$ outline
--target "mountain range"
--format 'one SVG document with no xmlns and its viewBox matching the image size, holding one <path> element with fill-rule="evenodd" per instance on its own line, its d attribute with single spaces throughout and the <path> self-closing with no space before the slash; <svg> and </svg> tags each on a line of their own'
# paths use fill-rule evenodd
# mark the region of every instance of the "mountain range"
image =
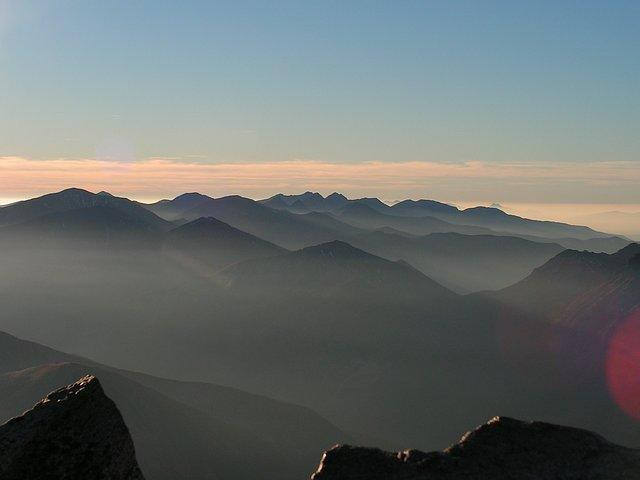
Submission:
<svg viewBox="0 0 640 480">
<path fill-rule="evenodd" d="M 315 211 L 322 211 L 329 212 L 350 204 L 364 205 L 380 213 L 394 216 L 419 218 L 430 217 L 443 220 L 455 224 L 485 228 L 498 232 L 507 232 L 520 235 L 531 235 L 549 238 L 574 238 L 583 240 L 587 239 L 607 237 L 608 235 L 583 226 L 577 226 L 556 222 L 533 220 L 508 214 L 497 208 L 487 207 L 474 207 L 461 210 L 454 206 L 432 200 L 405 200 L 389 205 L 376 198 L 367 198 L 348 200 L 342 195 L 335 193 L 325 198 L 317 193 L 307 192 L 300 195 L 292 195 L 288 196 L 278 195 L 261 201 L 266 205 L 281 209 L 291 210 L 293 205 L 297 206 L 296 213 Z M 306 209 L 298 208 L 304 204 Z"/>
<path fill-rule="evenodd" d="M 266 470 L 283 479 L 309 474 L 320 451 L 337 442 L 351 441 L 395 450 L 411 445 L 427 451 L 452 442 L 459 431 L 497 413 L 587 428 L 625 445 L 640 442 L 640 429 L 611 395 L 605 366 L 608 342 L 638 308 L 638 246 L 623 238 L 561 224 L 540 224 L 496 214 L 513 231 L 493 230 L 487 221 L 481 225 L 458 223 L 464 216 L 483 217 L 434 202 L 404 202 L 400 208 L 375 199 L 305 196 L 313 211 L 285 209 L 303 199 L 284 196 L 265 203 L 235 196 L 216 199 L 195 193 L 148 205 L 109 195 L 72 189 L 0 208 L 0 275 L 1 330 L 57 349 L 52 350 L 4 335 L 0 363 L 5 362 L 0 388 L 13 393 L 0 400 L 2 419 L 17 415 L 49 392 L 89 374 L 98 377 L 108 397 L 115 402 L 129 428 L 145 478 L 176 478 L 187 472 L 191 478 L 254 478 Z M 622 245 L 612 252 L 565 250 L 565 242 L 603 242 Z M 574 235 L 557 242 L 525 232 Z M 178 432 L 179 445 L 170 442 L 170 431 Z M 422 216 L 425 210 L 441 213 Z"/>
</svg>

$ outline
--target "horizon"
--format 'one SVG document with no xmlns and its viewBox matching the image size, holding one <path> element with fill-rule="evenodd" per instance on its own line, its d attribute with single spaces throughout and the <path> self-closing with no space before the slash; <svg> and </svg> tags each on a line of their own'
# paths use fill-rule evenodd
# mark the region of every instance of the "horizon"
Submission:
<svg viewBox="0 0 640 480">
<path fill-rule="evenodd" d="M 160 197 L 141 197 L 94 186 L 89 187 L 65 186 L 66 187 L 40 193 L 35 196 L 6 199 L 0 198 L 0 208 L 33 198 L 74 188 L 82 189 L 95 194 L 103 192 L 147 204 L 151 204 L 163 200 L 172 200 L 181 195 L 191 193 L 196 193 L 214 198 L 220 198 L 228 196 L 237 195 L 257 201 L 267 199 L 279 194 L 290 195 L 300 195 L 306 193 L 318 193 L 325 198 L 333 193 L 344 195 L 348 200 L 355 200 L 365 198 L 377 198 L 388 205 L 392 205 L 407 200 L 430 200 L 454 206 L 461 210 L 476 207 L 496 208 L 508 214 L 530 219 L 552 221 L 570 224 L 587 226 L 595 230 L 611 234 L 625 236 L 634 241 L 640 241 L 640 204 L 629 204 L 625 205 L 613 204 L 525 203 L 473 202 L 455 202 L 426 197 L 411 197 L 391 199 L 378 196 L 371 192 L 361 195 L 354 195 L 341 191 L 331 190 L 274 191 L 264 196 L 251 196 L 236 192 L 230 192 L 222 194 L 216 194 L 206 191 L 187 190 Z M 606 218 L 613 214 L 621 214 L 626 215 L 621 219 Z M 580 210 L 580 214 L 576 214 L 576 210 Z"/>
<path fill-rule="evenodd" d="M 0 0 L 0 479 L 76 478 L 121 480 L 230 479 L 321 480 L 459 478 L 640 478 L 640 0 L 232 0 Z"/>
<path fill-rule="evenodd" d="M 5 202 L 34 196 L 69 185 L 97 186 L 136 198 L 156 199 L 190 190 L 263 198 L 278 192 L 341 191 L 354 196 L 374 195 L 385 199 L 430 198 L 457 204 L 534 205 L 522 211 L 542 210 L 545 205 L 575 205 L 574 218 L 592 214 L 596 209 L 582 205 L 603 205 L 599 211 L 640 211 L 640 168 L 638 134 L 640 103 L 637 80 L 640 68 L 633 46 L 639 43 L 640 6 L 633 2 L 541 2 L 516 4 L 500 1 L 488 4 L 435 2 L 380 2 L 374 6 L 361 2 L 281 2 L 276 10 L 264 1 L 159 3 L 152 2 L 40 0 L 5 0 L 0 6 L 0 131 L 0 198 Z M 558 208 L 549 207 L 552 218 L 570 218 Z"/>
</svg>

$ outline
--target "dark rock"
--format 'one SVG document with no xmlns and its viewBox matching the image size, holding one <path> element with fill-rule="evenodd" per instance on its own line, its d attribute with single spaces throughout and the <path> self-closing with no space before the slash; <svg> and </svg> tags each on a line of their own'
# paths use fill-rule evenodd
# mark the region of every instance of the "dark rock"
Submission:
<svg viewBox="0 0 640 480">
<path fill-rule="evenodd" d="M 640 479 L 640 451 L 612 444 L 597 434 L 584 430 L 539 422 L 528 423 L 504 417 L 495 417 L 487 423 L 464 435 L 460 442 L 441 452 L 426 453 L 414 450 L 392 453 L 376 449 L 339 445 L 325 452 L 318 470 L 312 476 L 313 480 L 432 480 L 468 479 L 479 480 L 523 479 L 532 480 L 574 480 Z"/>
<path fill-rule="evenodd" d="M 0 426 L 0 479 L 5 480 L 83 479 L 100 480 L 142 480 L 143 477 L 136 460 L 134 446 L 126 426 L 116 406 L 104 393 L 98 380 L 92 376 L 85 376 L 73 384 L 50 393 L 30 410 Z"/>
</svg>

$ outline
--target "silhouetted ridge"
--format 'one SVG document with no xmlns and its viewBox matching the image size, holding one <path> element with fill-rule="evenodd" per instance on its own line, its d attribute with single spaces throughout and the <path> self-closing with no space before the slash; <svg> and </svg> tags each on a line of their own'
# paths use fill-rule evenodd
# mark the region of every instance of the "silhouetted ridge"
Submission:
<svg viewBox="0 0 640 480">
<path fill-rule="evenodd" d="M 27 222 L 51 214 L 100 206 L 114 208 L 149 225 L 159 231 L 168 229 L 170 224 L 137 203 L 125 198 L 101 194 L 96 194 L 77 188 L 71 188 L 62 191 L 23 201 L 4 207 L 0 212 L 0 226 L 12 225 Z"/>
<path fill-rule="evenodd" d="M 318 245 L 304 248 L 300 252 L 301 254 L 310 256 L 329 257 L 337 259 L 351 259 L 355 258 L 366 259 L 376 259 L 377 257 L 355 247 L 343 241 L 336 240 Z"/>
<path fill-rule="evenodd" d="M 474 207 L 468 208 L 462 211 L 467 215 L 481 216 L 492 217 L 507 217 L 510 215 L 498 208 L 492 207 L 476 206 L 478 207 Z"/>
<path fill-rule="evenodd" d="M 188 192 L 190 193 L 186 193 L 179 195 L 173 199 L 174 203 L 176 201 L 192 201 L 197 200 L 195 201 L 205 200 L 212 197 L 207 196 L 196 192 Z"/>
<path fill-rule="evenodd" d="M 116 406 L 104 393 L 98 380 L 92 376 L 85 376 L 73 384 L 50 393 L 30 410 L 0 426 L 0 477 L 4 480 L 85 479 L 100 480 L 142 480 L 143 476 L 136 461 L 134 446 L 128 430 Z"/>
<path fill-rule="evenodd" d="M 145 208 L 165 219 L 170 221 L 174 221 L 182 218 L 188 210 L 189 210 L 213 200 L 213 198 L 196 192 L 190 192 L 178 196 L 171 200 L 161 200 L 155 203 L 144 205 Z"/>
<path fill-rule="evenodd" d="M 613 257 L 620 260 L 624 262 L 628 261 L 639 254 L 640 254 L 640 243 L 631 243 L 614 254 L 613 253 Z"/>
<path fill-rule="evenodd" d="M 546 480 L 583 479 L 598 480 L 621 479 L 636 479 L 640 477 L 640 451 L 612 444 L 597 434 L 584 430 L 539 422 L 526 422 L 504 417 L 496 417 L 475 430 L 464 435 L 460 442 L 441 452 L 423 452 L 414 450 L 392 453 L 376 449 L 339 445 L 325 452 L 318 470 L 311 476 L 313 480 L 454 480 L 462 479 L 485 480 L 535 479 Z"/>
<path fill-rule="evenodd" d="M 247 288 L 259 295 L 275 298 L 290 293 L 296 293 L 318 298 L 331 297 L 343 299 L 366 298 L 369 305 L 373 302 L 393 304 L 401 303 L 409 298 L 417 299 L 421 302 L 438 299 L 449 299 L 456 296 L 452 292 L 415 269 L 371 254 L 342 241 L 332 241 L 274 257 L 244 262 L 228 267 L 220 273 L 225 285 L 232 288 Z"/>
<path fill-rule="evenodd" d="M 176 232 L 181 231 L 239 231 L 226 223 L 219 220 L 213 217 L 201 217 L 199 218 L 179 227 L 172 231 Z"/>
<path fill-rule="evenodd" d="M 263 204 L 275 209 L 286 210 L 297 213 L 324 212 L 332 210 L 348 202 L 348 200 L 345 196 L 335 192 L 325 198 L 320 193 L 308 191 L 302 194 L 291 195 L 277 194 L 269 198 L 259 201 Z"/>
<path fill-rule="evenodd" d="M 58 211 L 34 218 L 25 222 L 4 227 L 0 227 L 0 242 L 9 245 L 16 245 L 24 248 L 28 245 L 46 249 L 56 246 L 81 246 L 101 249 L 107 247 L 137 247 L 152 248 L 158 246 L 160 242 L 157 229 L 152 225 L 126 211 L 110 205 L 95 205 L 77 209 Z"/>
<path fill-rule="evenodd" d="M 585 251 L 565 250 L 532 272 L 528 277 L 513 285 L 492 294 L 495 298 L 524 312 L 561 325 L 577 328 L 582 332 L 588 332 L 601 341 L 605 341 L 608 335 L 630 314 L 637 309 L 640 296 L 640 278 L 631 262 L 640 249 L 639 244 L 632 244 L 613 254 L 595 253 Z M 598 349 L 603 349 L 604 345 L 598 345 Z"/>
<path fill-rule="evenodd" d="M 237 229 L 213 217 L 202 217 L 177 228 L 168 233 L 165 244 L 167 249 L 197 258 L 204 263 L 217 268 L 250 259 L 272 256 L 287 252 L 286 250 L 271 243 L 248 233 Z"/>
<path fill-rule="evenodd" d="M 423 216 L 435 213 L 450 214 L 458 214 L 459 210 L 454 206 L 436 201 L 432 200 L 426 200 L 423 199 L 419 200 L 405 200 L 397 203 L 392 206 L 391 209 L 394 213 L 415 216 Z"/>
<path fill-rule="evenodd" d="M 340 222 L 329 215 L 323 214 L 326 218 L 322 221 L 316 217 L 308 218 L 302 215 L 279 209 L 269 207 L 266 203 L 256 201 L 236 195 L 232 195 L 207 201 L 182 213 L 181 217 L 188 220 L 211 216 L 238 229 L 287 248 L 299 248 L 344 237 L 349 233 L 353 231 L 353 227 Z"/>
</svg>

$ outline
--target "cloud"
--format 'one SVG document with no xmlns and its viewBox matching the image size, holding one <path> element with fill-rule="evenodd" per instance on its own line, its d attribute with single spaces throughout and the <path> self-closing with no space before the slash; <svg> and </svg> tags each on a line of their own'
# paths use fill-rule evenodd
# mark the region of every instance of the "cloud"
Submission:
<svg viewBox="0 0 640 480">
<path fill-rule="evenodd" d="M 491 197 L 505 201 L 502 192 L 513 201 L 519 192 L 543 192 L 556 191 L 561 198 L 563 192 L 582 192 L 588 196 L 597 190 L 632 194 L 640 180 L 640 170 L 638 163 L 622 162 L 536 164 L 499 164 L 473 161 L 461 163 L 414 162 L 385 162 L 333 163 L 311 160 L 298 160 L 264 163 L 221 163 L 190 159 L 186 161 L 173 158 L 154 158 L 133 162 L 92 159 L 67 159 L 41 160 L 16 157 L 0 157 L 0 192 L 4 198 L 27 197 L 72 186 L 77 186 L 93 190 L 108 190 L 118 194 L 147 199 L 169 196 L 188 191 L 198 191 L 218 196 L 235 193 L 256 197 L 269 195 L 279 191 L 294 192 L 310 189 L 323 192 L 340 191 L 354 195 L 376 194 L 388 198 L 400 198 L 431 193 L 433 198 L 473 199 L 492 192 Z"/>
</svg>

